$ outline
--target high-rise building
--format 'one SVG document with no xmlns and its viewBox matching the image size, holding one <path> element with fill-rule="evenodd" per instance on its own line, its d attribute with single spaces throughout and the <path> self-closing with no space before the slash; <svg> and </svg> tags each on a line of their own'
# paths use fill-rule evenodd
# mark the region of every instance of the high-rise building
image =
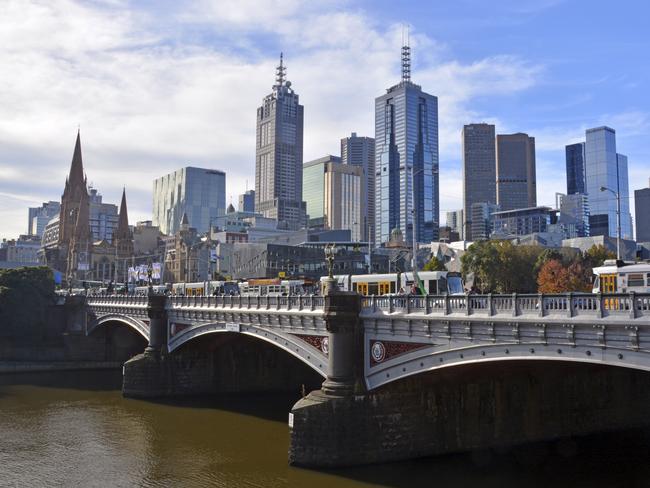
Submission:
<svg viewBox="0 0 650 488">
<path fill-rule="evenodd" d="M 463 168 L 463 207 L 466 220 L 463 224 L 465 240 L 474 240 L 471 232 L 472 226 L 472 206 L 476 203 L 485 203 L 496 204 L 496 164 L 495 141 L 495 125 L 481 123 L 465 125 L 462 131 Z"/>
<path fill-rule="evenodd" d="M 614 192 L 620 197 L 620 215 L 621 235 L 623 239 L 632 239 L 632 228 L 631 215 L 629 209 L 629 195 L 627 157 L 616 152 L 616 137 L 614 129 L 605 126 L 586 130 L 585 158 L 586 164 L 586 191 L 588 195 L 590 214 L 590 236 L 596 236 L 603 235 L 613 237 L 617 237 L 617 199 Z"/>
<path fill-rule="evenodd" d="M 465 240 L 464 233 L 464 224 L 463 226 L 464 218 L 464 209 L 459 209 L 461 210 L 449 211 L 446 214 L 446 226 L 450 227 L 453 231 L 458 233 L 461 240 Z"/>
<path fill-rule="evenodd" d="M 363 217 L 362 230 L 362 240 L 374 241 L 375 209 L 375 140 L 370 137 L 358 137 L 354 131 L 350 137 L 341 139 L 341 160 L 343 164 L 359 166 L 363 169 L 363 184 L 365 188 L 365 212 Z"/>
<path fill-rule="evenodd" d="M 94 242 L 105 240 L 110 244 L 113 240 L 113 234 L 118 226 L 118 208 L 115 204 L 103 203 L 101 194 L 94 188 L 89 188 L 89 197 L 90 225 Z"/>
<path fill-rule="evenodd" d="M 363 167 L 356 165 L 343 165 L 340 158 L 331 155 L 305 163 L 303 173 L 303 186 L 310 226 L 333 230 L 351 230 L 351 240 L 358 241 L 363 240 L 363 217 L 365 213 L 365 190 L 363 174 Z"/>
<path fill-rule="evenodd" d="M 242 212 L 255 212 L 255 190 L 248 190 L 243 194 L 239 195 L 238 210 Z"/>
<path fill-rule="evenodd" d="M 588 199 L 586 195 L 582 193 L 576 193 L 567 195 L 556 192 L 556 207 L 559 211 L 559 215 L 558 222 L 565 231 L 566 238 L 588 237 L 590 235 L 589 220 L 589 210 Z"/>
<path fill-rule="evenodd" d="M 636 226 L 636 242 L 650 242 L 650 180 L 647 188 L 635 190 L 635 204 Z"/>
<path fill-rule="evenodd" d="M 569 195 L 586 193 L 585 151 L 585 142 L 573 144 L 565 146 L 567 183 L 567 194 Z"/>
<path fill-rule="evenodd" d="M 286 71 L 281 54 L 280 64 L 277 68 L 276 81 L 271 93 L 264 98 L 262 106 L 257 109 L 256 142 L 255 211 L 266 217 L 278 220 L 279 226 L 291 229 L 298 229 L 306 224 L 305 203 L 302 198 L 303 130 L 303 106 L 299 104 L 299 98 L 292 88 L 290 81 L 285 81 Z"/>
<path fill-rule="evenodd" d="M 60 203 L 56 201 L 51 201 L 42 203 L 41 207 L 30 207 L 28 210 L 28 224 L 27 235 L 31 235 L 42 236 L 46 225 L 51 219 L 59 215 L 60 209 Z"/>
<path fill-rule="evenodd" d="M 223 171 L 191 167 L 185 167 L 155 180 L 153 186 L 153 225 L 159 227 L 161 232 L 168 235 L 175 234 L 180 228 L 182 218 L 186 213 L 192 226 L 200 233 L 208 232 L 211 221 L 225 214 L 226 186 L 226 175 Z"/>
<path fill-rule="evenodd" d="M 493 203 L 482 202 L 478 202 L 471 205 L 471 226 L 469 230 L 474 241 L 481 240 L 485 240 L 489 239 L 491 234 L 494 229 L 494 214 L 499 211 L 499 206 Z"/>
<path fill-rule="evenodd" d="M 436 97 L 423 91 L 421 87 L 410 80 L 410 47 L 405 45 L 402 49 L 402 82 L 387 89 L 387 93 L 375 99 L 375 244 L 389 241 L 392 230 L 399 229 L 407 241 L 412 241 L 414 233 L 417 242 L 430 242 L 438 240 L 439 216 L 439 159 L 438 136 L 438 101 Z"/>
<path fill-rule="evenodd" d="M 506 211 L 524 208 L 536 207 L 536 176 L 535 139 L 524 133 L 497 135 L 496 150 L 497 161 L 496 178 L 497 202 L 502 211 Z"/>
<path fill-rule="evenodd" d="M 493 231 L 497 237 L 522 236 L 534 233 L 546 232 L 551 222 L 551 209 L 547 207 L 533 207 L 496 212 L 493 214 L 494 222 L 494 227 Z"/>
</svg>

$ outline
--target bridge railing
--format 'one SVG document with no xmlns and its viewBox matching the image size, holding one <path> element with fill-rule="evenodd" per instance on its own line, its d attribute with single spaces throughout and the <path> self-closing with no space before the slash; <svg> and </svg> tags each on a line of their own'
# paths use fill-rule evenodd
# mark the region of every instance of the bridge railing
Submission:
<svg viewBox="0 0 650 488">
<path fill-rule="evenodd" d="M 90 295 L 86 297 L 86 303 L 89 305 L 110 305 L 121 306 L 130 305 L 147 306 L 148 302 L 148 296 L 126 295 Z"/>
<path fill-rule="evenodd" d="M 650 318 L 650 294 L 637 294 L 632 292 L 628 294 L 587 294 L 581 293 L 549 294 L 473 295 L 453 295 L 431 296 L 406 295 L 386 296 L 366 296 L 362 298 L 363 310 L 369 312 L 408 313 L 424 313 L 430 315 L 461 315 L 501 316 L 570 317 L 581 316 L 597 318 L 612 317 L 637 318 L 641 317 Z"/>
<path fill-rule="evenodd" d="M 168 303 L 172 308 L 187 307 L 212 308 L 247 309 L 252 310 L 281 310 L 285 311 L 294 310 L 298 311 L 321 310 L 324 308 L 324 297 L 315 295 L 289 296 L 257 296 L 225 295 L 223 296 L 172 296 L 168 297 Z"/>
</svg>

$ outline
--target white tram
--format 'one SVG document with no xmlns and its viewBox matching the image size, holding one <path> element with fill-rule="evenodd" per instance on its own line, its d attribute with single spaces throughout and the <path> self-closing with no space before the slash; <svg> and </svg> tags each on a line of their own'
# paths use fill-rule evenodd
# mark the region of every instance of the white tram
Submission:
<svg viewBox="0 0 650 488">
<path fill-rule="evenodd" d="M 312 285 L 310 282 L 302 279 L 294 280 L 281 280 L 277 279 L 251 279 L 245 282 L 239 283 L 239 288 L 241 296 L 278 296 L 303 295 L 311 292 Z"/>
<path fill-rule="evenodd" d="M 239 290 L 238 283 L 234 281 L 213 281 L 208 281 L 189 283 L 176 283 L 172 284 L 171 291 L 173 295 L 182 296 L 201 296 L 224 295 L 239 295 Z"/>
<path fill-rule="evenodd" d="M 353 291 L 366 296 L 410 293 L 414 280 L 412 271 L 403 273 L 351 275 L 335 275 L 340 290 Z M 428 295 L 440 295 L 445 294 L 456 295 L 465 294 L 464 285 L 460 273 L 444 271 L 422 271 L 417 273 Z M 328 278 L 322 277 L 321 282 Z"/>
<path fill-rule="evenodd" d="M 650 293 L 650 263 L 639 263 L 633 264 L 615 260 L 606 260 L 603 266 L 592 269 L 595 276 L 592 293 L 627 293 L 633 291 L 639 293 Z"/>
</svg>

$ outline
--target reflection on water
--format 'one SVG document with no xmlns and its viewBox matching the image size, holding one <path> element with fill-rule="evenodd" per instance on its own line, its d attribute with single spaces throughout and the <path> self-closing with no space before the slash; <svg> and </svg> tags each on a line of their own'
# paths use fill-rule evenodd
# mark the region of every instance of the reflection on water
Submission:
<svg viewBox="0 0 650 488">
<path fill-rule="evenodd" d="M 650 486 L 650 430 L 595 436 L 569 441 L 542 444 L 500 452 L 488 452 L 454 455 L 422 460 L 323 472 L 292 468 L 287 465 L 288 433 L 286 423 L 287 413 L 295 398 L 284 396 L 206 398 L 155 403 L 121 398 L 119 372 L 86 372 L 0 376 L 0 486 L 81 486 L 85 487 L 128 486 L 307 487 L 355 487 L 466 486 L 479 484 L 483 487 L 534 486 Z"/>
</svg>

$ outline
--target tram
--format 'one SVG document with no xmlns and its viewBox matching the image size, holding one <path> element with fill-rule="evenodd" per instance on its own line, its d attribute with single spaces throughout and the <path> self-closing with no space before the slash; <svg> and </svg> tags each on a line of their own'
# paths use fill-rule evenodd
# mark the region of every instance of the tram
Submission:
<svg viewBox="0 0 650 488">
<path fill-rule="evenodd" d="M 362 295 L 384 295 L 409 293 L 414 283 L 413 272 L 404 272 L 402 273 L 354 275 L 338 275 L 334 277 L 338 283 L 339 289 L 346 291 L 355 291 Z M 416 273 L 428 295 L 438 295 L 445 294 L 456 295 L 465 294 L 464 285 L 460 273 L 444 271 L 423 271 Z M 328 278 L 322 277 L 321 282 Z"/>
<path fill-rule="evenodd" d="M 595 276 L 592 293 L 626 293 L 630 292 L 645 293 L 650 293 L 650 263 L 628 263 L 618 260 L 606 260 L 603 266 L 592 269 Z"/>
<path fill-rule="evenodd" d="M 201 296 L 224 295 L 239 295 L 239 290 L 238 283 L 234 281 L 219 281 L 211 280 L 207 281 L 190 283 L 175 283 L 171 285 L 171 294 L 179 296 Z"/>
<path fill-rule="evenodd" d="M 282 280 L 277 278 L 275 279 L 251 279 L 245 282 L 239 283 L 239 291 L 242 296 L 278 296 L 303 295 L 313 292 L 313 283 L 307 280 L 298 279 L 294 280 Z"/>
</svg>

